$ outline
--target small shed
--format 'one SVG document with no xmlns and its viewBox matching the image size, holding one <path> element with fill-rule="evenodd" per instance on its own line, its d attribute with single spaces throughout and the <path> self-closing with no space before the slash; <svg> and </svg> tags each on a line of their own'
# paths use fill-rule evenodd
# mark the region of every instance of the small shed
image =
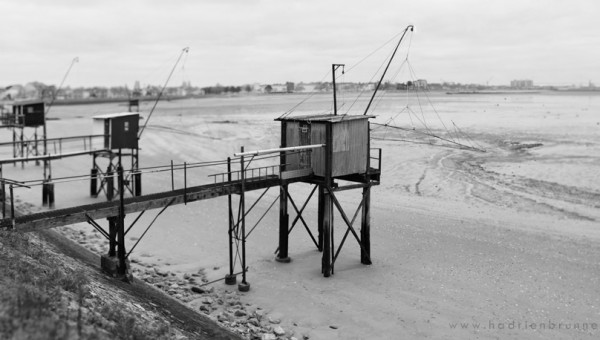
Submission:
<svg viewBox="0 0 600 340">
<path fill-rule="evenodd" d="M 369 119 L 375 117 L 366 115 L 307 115 L 281 118 L 275 119 L 281 122 L 281 141 L 282 147 L 289 147 L 319 144 L 325 144 L 325 147 L 297 152 L 287 152 L 285 156 L 285 170 L 295 170 L 311 168 L 316 176 L 335 178 L 350 175 L 367 173 L 369 165 Z"/>
<path fill-rule="evenodd" d="M 104 134 L 104 140 L 103 147 L 110 150 L 119 149 L 138 149 L 138 143 L 139 119 L 139 113 L 135 112 L 127 112 L 123 113 L 118 113 L 98 115 L 93 117 L 93 130 L 94 134 Z"/>
<path fill-rule="evenodd" d="M 34 127 L 43 126 L 45 123 L 45 103 L 40 100 L 36 101 L 19 101 L 12 103 L 13 113 L 15 120 L 15 124 L 26 127 Z"/>
</svg>

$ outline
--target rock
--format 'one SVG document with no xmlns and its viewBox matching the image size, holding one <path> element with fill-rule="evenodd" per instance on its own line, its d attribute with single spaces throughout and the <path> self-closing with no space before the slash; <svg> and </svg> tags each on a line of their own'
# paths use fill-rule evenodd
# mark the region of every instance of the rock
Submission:
<svg viewBox="0 0 600 340">
<path fill-rule="evenodd" d="M 154 267 L 154 271 L 156 274 L 161 276 L 166 277 L 168 276 L 168 272 L 165 272 L 161 270 L 157 267 Z"/>
<path fill-rule="evenodd" d="M 211 311 L 209 306 L 204 304 L 200 306 L 199 309 L 200 310 L 206 313 L 207 314 L 209 314 Z"/>
<path fill-rule="evenodd" d="M 278 324 L 282 321 L 280 319 L 274 318 L 269 317 L 268 319 L 269 323 L 274 324 Z"/>
<path fill-rule="evenodd" d="M 189 273 L 185 273 L 183 276 L 183 277 L 185 280 L 189 280 L 191 277 Z"/>
<path fill-rule="evenodd" d="M 192 292 L 200 294 L 204 294 L 206 291 L 200 287 L 194 286 L 192 286 L 191 289 Z"/>
<path fill-rule="evenodd" d="M 338 329 L 338 326 L 334 325 L 333 325 L 328 326 L 332 329 Z"/>
<path fill-rule="evenodd" d="M 261 340 L 276 340 L 277 338 L 274 334 L 270 333 L 266 333 L 262 335 Z"/>
<path fill-rule="evenodd" d="M 205 304 L 210 304 L 210 305 L 214 303 L 214 300 L 210 297 L 205 297 L 202 299 L 202 303 Z"/>
<path fill-rule="evenodd" d="M 239 309 L 235 311 L 234 314 L 237 317 L 242 317 L 247 315 L 247 312 L 243 310 Z"/>
<path fill-rule="evenodd" d="M 230 314 L 226 312 L 221 312 L 217 317 L 218 321 L 223 322 L 230 322 L 231 320 L 232 319 Z"/>
<path fill-rule="evenodd" d="M 280 326 L 276 326 L 273 330 L 273 331 L 277 336 L 281 336 L 285 335 L 285 330 Z"/>
</svg>

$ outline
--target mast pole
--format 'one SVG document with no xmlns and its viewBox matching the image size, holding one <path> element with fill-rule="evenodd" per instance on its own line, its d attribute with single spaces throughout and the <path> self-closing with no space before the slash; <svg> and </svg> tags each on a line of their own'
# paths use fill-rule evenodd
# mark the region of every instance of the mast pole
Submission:
<svg viewBox="0 0 600 340">
<path fill-rule="evenodd" d="M 400 39 L 397 44 L 391 57 L 379 81 L 371 98 L 363 115 L 366 115 L 371 105 L 378 90 L 391 63 L 404 37 L 410 28 L 411 32 L 415 29 L 413 25 L 408 25 L 405 29 Z"/>
<path fill-rule="evenodd" d="M 333 82 L 332 80 L 333 90 L 333 95 L 334 111 L 334 115 L 337 115 L 337 108 L 336 89 L 336 71 L 339 67 L 343 67 L 342 68 L 346 65 L 342 64 L 332 64 L 332 74 Z"/>
<path fill-rule="evenodd" d="M 164 84 L 156 99 L 152 108 L 150 111 L 148 116 L 138 135 L 138 139 L 140 139 L 143 132 L 146 126 L 162 95 L 167 86 L 169 81 L 182 57 L 184 54 L 189 52 L 189 47 L 185 47 L 181 52 L 176 62 L 173 67 Z"/>
</svg>

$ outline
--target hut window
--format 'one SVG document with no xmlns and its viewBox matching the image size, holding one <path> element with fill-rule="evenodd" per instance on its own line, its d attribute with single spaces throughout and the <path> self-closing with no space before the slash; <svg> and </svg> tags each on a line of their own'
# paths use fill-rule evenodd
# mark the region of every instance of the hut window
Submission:
<svg viewBox="0 0 600 340">
<path fill-rule="evenodd" d="M 127 132 L 129 131 L 129 123 L 130 122 L 126 121 L 124 123 L 124 131 Z"/>
</svg>

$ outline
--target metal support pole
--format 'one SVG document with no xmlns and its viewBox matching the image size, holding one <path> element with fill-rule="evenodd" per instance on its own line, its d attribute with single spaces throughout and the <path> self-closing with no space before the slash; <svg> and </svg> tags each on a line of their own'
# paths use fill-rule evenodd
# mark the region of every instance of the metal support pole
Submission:
<svg viewBox="0 0 600 340">
<path fill-rule="evenodd" d="M 245 245 L 246 241 L 245 222 L 245 217 L 246 213 L 245 208 L 245 169 L 244 156 L 241 156 L 240 161 L 241 169 L 240 173 L 241 179 L 241 191 L 240 195 L 241 213 L 241 219 L 242 251 L 242 257 L 241 261 L 242 269 L 242 282 L 238 286 L 238 290 L 244 292 L 249 291 L 250 287 L 246 280 L 246 252 Z M 241 152 L 244 153 L 244 147 L 241 147 Z"/>
<path fill-rule="evenodd" d="M 230 193 L 228 196 L 228 230 L 229 252 L 229 273 L 225 277 L 225 283 L 228 285 L 234 285 L 236 282 L 236 276 L 234 273 L 234 266 L 233 243 L 233 228 L 234 224 L 233 220 L 232 201 L 232 197 Z M 227 172 L 228 184 L 231 184 L 232 177 L 231 174 L 231 159 L 229 156 L 227 159 Z"/>
<path fill-rule="evenodd" d="M 173 160 L 171 160 L 171 177 L 172 191 L 174 191 L 174 173 L 173 164 Z"/>
</svg>

